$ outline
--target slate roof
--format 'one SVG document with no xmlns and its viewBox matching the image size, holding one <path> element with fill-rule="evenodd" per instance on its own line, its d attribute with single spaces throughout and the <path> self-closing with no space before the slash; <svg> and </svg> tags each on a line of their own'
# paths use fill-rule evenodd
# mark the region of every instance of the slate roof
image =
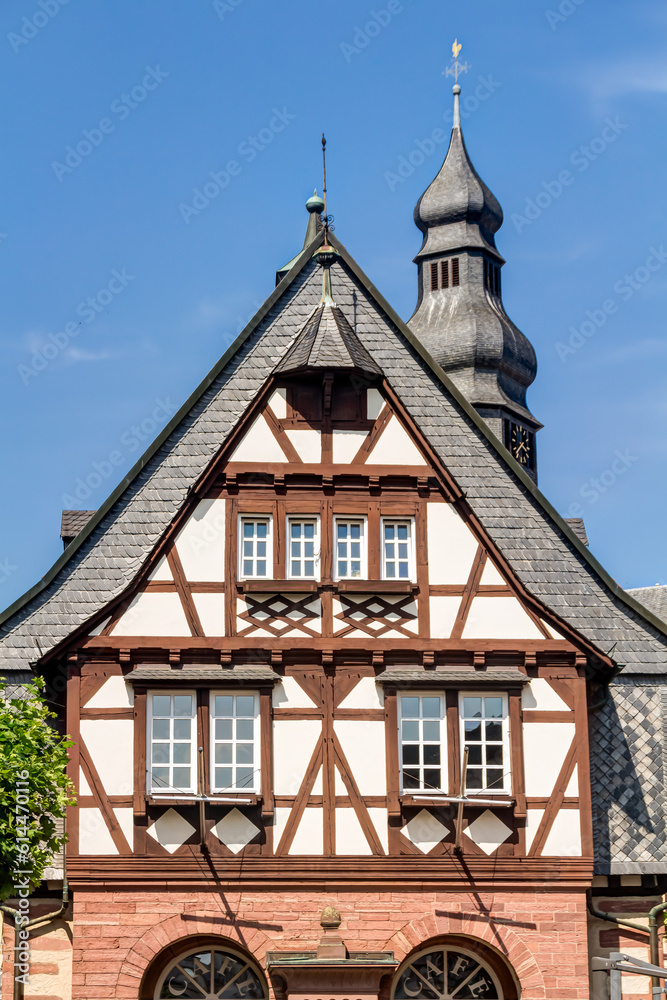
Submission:
<svg viewBox="0 0 667 1000">
<path fill-rule="evenodd" d="M 383 371 L 398 397 L 466 495 L 468 503 L 527 590 L 598 648 L 626 666 L 626 672 L 667 674 L 667 628 L 614 583 L 376 290 L 337 240 L 331 239 L 342 256 L 331 272 L 338 308 L 354 321 L 358 340 Z M 320 298 L 320 272 L 311 257 L 322 241 L 321 235 L 267 300 L 260 311 L 148 451 L 44 578 L 0 618 L 0 671 L 21 670 L 85 624 L 128 587 L 222 445 L 291 346 Z"/>
<path fill-rule="evenodd" d="M 629 594 L 660 619 L 667 623 L 667 586 L 663 585 L 657 585 L 653 587 L 641 588 L 635 588 L 628 590 Z"/>
<path fill-rule="evenodd" d="M 61 524 L 60 535 L 64 543 L 67 544 L 74 539 L 85 526 L 91 518 L 95 512 L 90 510 L 63 510 L 61 516 Z"/>
<path fill-rule="evenodd" d="M 276 368 L 276 372 L 285 373 L 308 369 L 340 369 L 359 370 L 371 374 L 382 375 L 381 369 L 362 346 L 341 310 L 331 304 L 321 303 L 315 310 L 291 348 Z"/>
<path fill-rule="evenodd" d="M 566 523 L 570 526 L 571 530 L 577 535 L 584 544 L 588 546 L 589 542 L 583 518 L 565 518 Z"/>
</svg>

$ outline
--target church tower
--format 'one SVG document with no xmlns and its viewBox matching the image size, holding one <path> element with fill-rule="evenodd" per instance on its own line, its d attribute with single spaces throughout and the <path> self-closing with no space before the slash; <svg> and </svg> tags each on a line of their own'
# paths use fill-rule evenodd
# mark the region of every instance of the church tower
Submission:
<svg viewBox="0 0 667 1000">
<path fill-rule="evenodd" d="M 505 262 L 494 242 L 504 218 L 499 202 L 477 174 L 468 154 L 461 129 L 460 104 L 461 89 L 457 81 L 454 87 L 454 117 L 450 144 L 442 168 L 415 206 L 414 219 L 424 238 L 415 260 L 418 267 L 418 303 L 409 324 L 426 348 L 526 471 L 537 480 L 535 434 L 542 426 L 528 408 L 525 393 L 536 377 L 537 363 L 532 344 L 507 316 L 502 300 L 501 269 Z M 464 69 L 458 60 L 459 45 L 455 45 L 454 76 Z"/>
</svg>

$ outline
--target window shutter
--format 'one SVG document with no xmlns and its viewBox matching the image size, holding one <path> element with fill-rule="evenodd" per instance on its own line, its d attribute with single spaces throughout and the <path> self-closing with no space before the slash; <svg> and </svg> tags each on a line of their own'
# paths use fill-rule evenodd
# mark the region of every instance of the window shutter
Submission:
<svg viewBox="0 0 667 1000">
<path fill-rule="evenodd" d="M 460 273 L 459 258 L 452 258 L 452 286 L 459 286 L 460 282 Z"/>
<path fill-rule="evenodd" d="M 431 263 L 431 290 L 437 290 L 439 286 L 438 283 L 438 264 L 434 262 L 435 263 Z"/>
<path fill-rule="evenodd" d="M 441 288 L 449 288 L 449 261 L 444 259 L 441 263 Z"/>
</svg>

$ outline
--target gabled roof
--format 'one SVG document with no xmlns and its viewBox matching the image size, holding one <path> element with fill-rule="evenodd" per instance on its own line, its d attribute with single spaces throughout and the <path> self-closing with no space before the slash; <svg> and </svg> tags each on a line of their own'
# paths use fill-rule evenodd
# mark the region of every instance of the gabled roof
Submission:
<svg viewBox="0 0 667 1000">
<path fill-rule="evenodd" d="M 341 256 L 331 271 L 336 300 L 343 314 L 355 317 L 355 334 L 465 495 L 471 509 L 528 592 L 578 632 L 584 640 L 635 673 L 667 673 L 667 627 L 615 584 L 386 302 L 339 242 L 330 237 Z M 0 617 L 0 670 L 20 670 L 69 637 L 128 588 L 201 477 L 290 348 L 320 298 L 320 272 L 311 257 L 324 238 L 320 235 L 269 297 L 258 313 L 142 458 L 43 579 Z"/>
<path fill-rule="evenodd" d="M 663 585 L 656 585 L 652 587 L 630 589 L 628 593 L 663 622 L 667 622 L 667 586 Z"/>
</svg>

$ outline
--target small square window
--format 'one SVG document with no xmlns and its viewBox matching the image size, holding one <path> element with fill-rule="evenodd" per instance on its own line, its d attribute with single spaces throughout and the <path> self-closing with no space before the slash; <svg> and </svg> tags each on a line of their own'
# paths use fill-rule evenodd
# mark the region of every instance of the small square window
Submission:
<svg viewBox="0 0 667 1000">
<path fill-rule="evenodd" d="M 364 518 L 342 518 L 336 517 L 334 523 L 334 578 L 338 580 L 347 579 L 365 579 L 367 574 L 366 526 Z"/>
<path fill-rule="evenodd" d="M 211 694 L 211 755 L 212 791 L 237 791 L 258 792 L 260 787 L 259 724 L 259 695 L 245 692 L 237 694 Z"/>
<path fill-rule="evenodd" d="M 409 580 L 414 578 L 413 540 L 414 530 L 413 522 L 408 519 L 404 520 L 382 519 L 382 578 L 389 580 Z"/>
<path fill-rule="evenodd" d="M 311 518 L 293 517 L 289 516 L 287 523 L 287 578 L 294 579 L 318 579 L 320 562 L 320 543 L 319 520 L 316 516 Z"/>
<path fill-rule="evenodd" d="M 273 565 L 271 517 L 253 517 L 244 515 L 239 520 L 239 579 L 270 578 L 273 574 Z"/>
</svg>

